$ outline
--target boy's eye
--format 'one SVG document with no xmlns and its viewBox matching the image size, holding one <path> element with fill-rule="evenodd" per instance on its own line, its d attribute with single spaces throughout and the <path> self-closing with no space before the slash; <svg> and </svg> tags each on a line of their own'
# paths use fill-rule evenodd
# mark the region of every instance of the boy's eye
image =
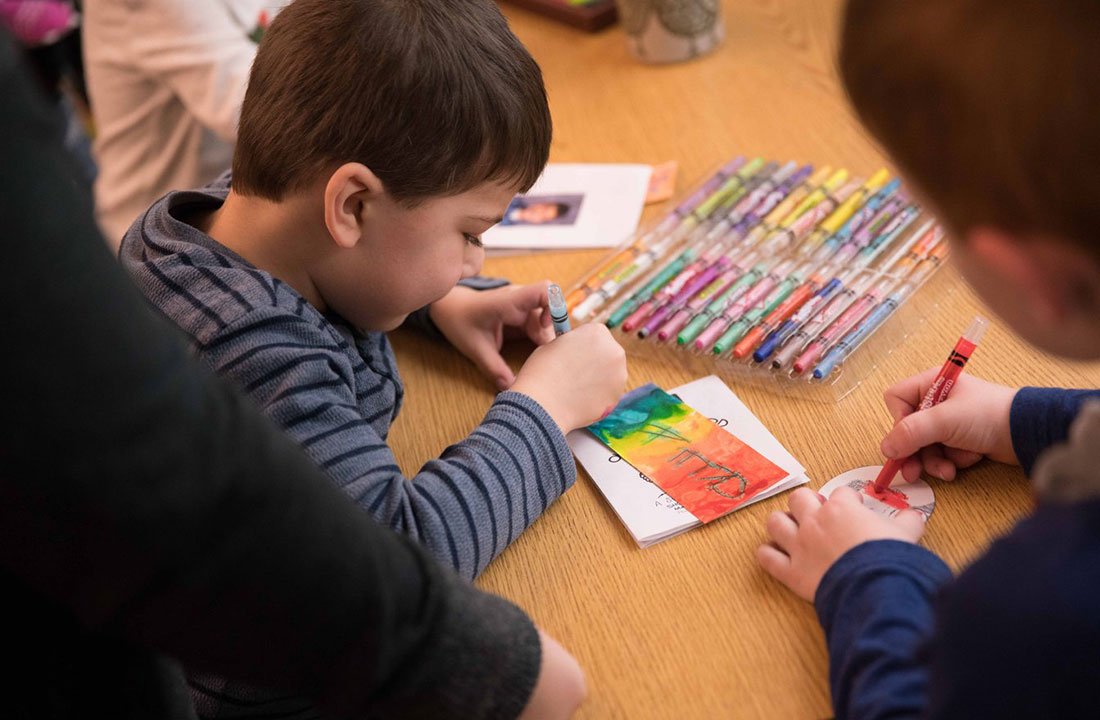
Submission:
<svg viewBox="0 0 1100 720">
<path fill-rule="evenodd" d="M 463 233 L 466 242 L 475 247 L 479 248 L 483 247 L 483 243 L 480 237 L 466 233 Z"/>
</svg>

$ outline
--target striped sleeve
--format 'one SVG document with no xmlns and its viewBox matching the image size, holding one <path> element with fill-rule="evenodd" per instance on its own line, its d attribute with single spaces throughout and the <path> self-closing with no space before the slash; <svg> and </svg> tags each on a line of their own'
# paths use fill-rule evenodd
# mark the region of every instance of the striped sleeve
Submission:
<svg viewBox="0 0 1100 720">
<path fill-rule="evenodd" d="M 356 389 L 353 357 L 335 336 L 295 315 L 268 308 L 250 313 L 206 342 L 200 350 L 217 372 L 233 378 L 261 405 L 267 415 L 294 437 L 314 460 L 345 493 L 383 523 L 414 538 L 469 580 L 475 577 L 575 481 L 575 464 L 561 431 L 538 403 L 523 394 L 505 391 L 497 397 L 480 425 L 465 439 L 447 448 L 440 457 L 427 462 L 413 478 L 404 477 L 390 448 L 372 424 L 380 413 L 392 412 L 392 406 L 371 402 L 371 394 L 380 392 L 383 379 L 369 372 L 365 375 L 379 385 Z"/>
</svg>

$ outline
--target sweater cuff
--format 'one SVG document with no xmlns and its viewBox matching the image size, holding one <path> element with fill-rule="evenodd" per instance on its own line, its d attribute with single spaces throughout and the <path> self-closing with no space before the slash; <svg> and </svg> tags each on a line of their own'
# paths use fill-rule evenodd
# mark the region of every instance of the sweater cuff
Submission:
<svg viewBox="0 0 1100 720">
<path fill-rule="evenodd" d="M 1023 387 L 1019 390 L 1013 400 L 1010 412 L 1010 430 L 1014 451 L 1025 473 L 1030 476 L 1034 465 L 1040 454 L 1051 446 L 1065 442 L 1072 424 L 1085 400 L 1100 397 L 1098 391 L 1054 388 Z"/>
<path fill-rule="evenodd" d="M 840 599 L 846 589 L 860 578 L 880 574 L 897 574 L 904 575 L 930 591 L 950 581 L 953 575 L 947 565 L 935 554 L 916 544 L 894 540 L 875 540 L 862 543 L 846 552 L 825 572 L 815 594 L 814 603 L 821 623 L 827 632 L 841 605 Z"/>
</svg>

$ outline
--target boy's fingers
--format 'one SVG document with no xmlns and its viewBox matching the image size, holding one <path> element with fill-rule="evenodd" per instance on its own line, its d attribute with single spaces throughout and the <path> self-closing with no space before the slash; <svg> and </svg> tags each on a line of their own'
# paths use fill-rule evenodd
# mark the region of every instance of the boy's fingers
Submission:
<svg viewBox="0 0 1100 720">
<path fill-rule="evenodd" d="M 913 542 L 917 542 L 923 534 L 926 524 L 924 519 L 920 512 L 913 510 L 904 510 L 898 514 L 895 518 L 896 523 L 901 527 L 907 539 Z"/>
<path fill-rule="evenodd" d="M 886 394 L 884 398 L 885 403 L 894 423 L 898 422 L 915 411 L 915 407 L 906 400 Z"/>
<path fill-rule="evenodd" d="M 515 382 L 515 375 L 505 361 L 498 350 L 486 342 L 479 342 L 471 347 L 470 358 L 481 371 L 485 375 L 494 382 L 498 390 L 505 390 Z"/>
<path fill-rule="evenodd" d="M 922 465 L 920 459 L 912 455 L 904 461 L 902 468 L 902 475 L 906 482 L 912 483 L 920 478 L 922 470 Z"/>
<path fill-rule="evenodd" d="M 548 306 L 548 299 L 546 291 L 546 283 L 536 283 L 523 286 L 512 286 L 493 290 L 481 291 L 485 293 L 501 293 L 501 301 L 496 303 L 496 311 L 501 321 L 508 326 L 523 327 L 531 311 L 539 308 Z"/>
<path fill-rule="evenodd" d="M 967 468 L 977 463 L 984 457 L 982 454 L 966 450 L 962 450 L 955 448 L 947 447 L 943 449 L 945 457 L 953 463 L 958 468 Z"/>
<path fill-rule="evenodd" d="M 929 446 L 921 450 L 920 454 L 922 463 L 926 472 L 933 477 L 941 480 L 950 481 L 954 480 L 956 472 L 954 464 L 945 457 L 943 453 L 943 447 L 937 444 Z"/>
<path fill-rule="evenodd" d="M 796 490 L 790 495 L 789 502 L 790 511 L 799 525 L 803 523 L 808 516 L 821 507 L 822 502 L 816 492 L 804 487 Z"/>
<path fill-rule="evenodd" d="M 787 513 L 775 511 L 770 514 L 766 521 L 766 528 L 768 535 L 778 548 L 788 551 L 797 533 L 797 525 L 794 519 Z"/>
<path fill-rule="evenodd" d="M 905 379 L 888 388 L 884 393 L 884 400 L 895 422 L 913 412 L 919 405 L 926 390 L 930 386 L 938 372 L 938 368 L 931 368 L 923 372 Z"/>
<path fill-rule="evenodd" d="M 857 492 L 849 486 L 841 486 L 834 490 L 828 498 L 828 503 L 834 503 L 849 504 L 853 503 L 862 505 L 862 500 Z"/>
<path fill-rule="evenodd" d="M 549 304 L 548 291 L 549 281 L 542 281 L 515 288 L 513 295 L 513 301 L 516 306 L 522 308 L 525 313 L 536 308 L 548 308 Z"/>
<path fill-rule="evenodd" d="M 881 442 L 882 453 L 889 458 L 897 458 L 911 455 L 928 446 L 949 440 L 953 433 L 952 423 L 953 407 L 949 404 L 941 404 L 920 412 L 914 412 L 900 419 Z"/>
<path fill-rule="evenodd" d="M 534 309 L 529 312 L 527 320 L 527 334 L 530 340 L 536 344 L 541 345 L 549 342 L 554 339 L 554 332 L 550 324 L 549 313 L 539 309 Z"/>
<path fill-rule="evenodd" d="M 788 579 L 791 571 L 791 558 L 772 544 L 764 544 L 757 548 L 756 556 L 759 564 L 768 574 L 785 585 L 790 586 Z"/>
</svg>

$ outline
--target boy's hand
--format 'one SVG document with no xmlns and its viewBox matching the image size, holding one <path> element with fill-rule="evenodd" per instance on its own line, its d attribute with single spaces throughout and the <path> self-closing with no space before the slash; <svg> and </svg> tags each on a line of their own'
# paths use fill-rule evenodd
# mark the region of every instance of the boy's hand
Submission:
<svg viewBox="0 0 1100 720">
<path fill-rule="evenodd" d="M 621 346 L 615 341 L 607 327 L 599 323 L 589 323 L 559 337 L 552 342 L 536 349 L 521 369 L 512 390 L 528 395 L 548 412 L 564 433 L 591 424 L 612 409 L 622 396 L 627 377 L 625 354 Z"/>
<path fill-rule="evenodd" d="M 812 602 L 819 584 L 826 571 L 847 551 L 865 542 L 886 539 L 916 543 L 923 534 L 925 523 L 918 511 L 906 510 L 891 518 L 878 514 L 864 506 L 858 494 L 849 487 L 840 487 L 824 503 L 817 493 L 807 488 L 796 489 L 789 497 L 790 513 L 772 512 L 765 523 L 770 544 L 761 545 L 757 551 L 757 559 L 763 569 L 803 599 Z"/>
<path fill-rule="evenodd" d="M 443 298 L 430 305 L 429 314 L 436 326 L 452 345 L 473 362 L 501 391 L 510 388 L 516 377 L 500 353 L 505 335 L 520 334 L 539 345 L 549 342 L 554 336 L 548 309 L 547 281 L 523 286 L 511 286 L 481 291 L 458 285 Z"/>
<path fill-rule="evenodd" d="M 519 720 L 551 720 L 570 717 L 585 698 L 587 692 L 583 673 L 575 659 L 550 636 L 539 630 L 539 635 L 542 649 L 539 675 L 531 697 Z"/>
<path fill-rule="evenodd" d="M 1018 464 L 1010 435 L 1010 409 L 1017 390 L 985 381 L 967 374 L 962 374 L 946 400 L 924 411 L 915 412 L 927 390 L 937 375 L 938 367 L 899 382 L 885 392 L 885 402 L 896 424 L 882 441 L 881 450 L 887 458 L 909 458 L 902 467 L 903 477 L 910 482 L 918 478 L 922 467 L 931 476 L 945 480 L 954 480 L 958 469 L 971 466 L 984 457 L 1003 463 Z"/>
</svg>

